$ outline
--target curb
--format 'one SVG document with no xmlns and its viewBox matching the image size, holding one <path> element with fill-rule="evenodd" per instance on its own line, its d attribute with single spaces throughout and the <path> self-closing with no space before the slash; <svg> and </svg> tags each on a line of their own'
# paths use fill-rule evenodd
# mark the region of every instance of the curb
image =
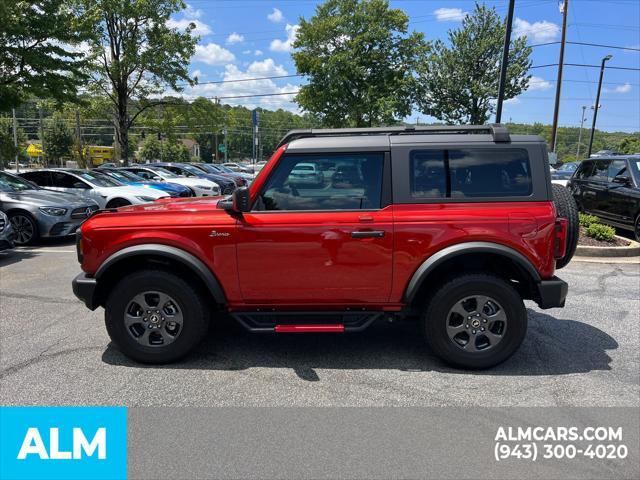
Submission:
<svg viewBox="0 0 640 480">
<path fill-rule="evenodd" d="M 640 265 L 640 256 L 622 257 L 595 257 L 579 256 L 575 256 L 571 259 L 570 264 L 574 262 L 583 263 L 615 264 L 633 264 Z"/>
<path fill-rule="evenodd" d="M 575 256 L 582 257 L 636 257 L 640 256 L 640 243 L 634 241 L 627 238 L 615 236 L 617 238 L 631 242 L 628 246 L 621 247 L 593 246 L 584 246 L 578 245 L 575 252 Z"/>
</svg>

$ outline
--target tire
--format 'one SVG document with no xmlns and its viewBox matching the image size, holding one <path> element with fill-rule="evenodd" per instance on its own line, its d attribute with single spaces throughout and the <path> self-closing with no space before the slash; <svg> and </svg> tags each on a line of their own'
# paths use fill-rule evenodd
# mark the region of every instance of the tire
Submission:
<svg viewBox="0 0 640 480">
<path fill-rule="evenodd" d="M 634 226 L 634 236 L 636 241 L 639 242 L 640 242 L 640 213 L 636 218 Z"/>
<path fill-rule="evenodd" d="M 117 199 L 112 199 L 106 206 L 106 208 L 117 208 L 130 205 L 132 203 L 125 199 L 119 198 L 115 198 Z"/>
<path fill-rule="evenodd" d="M 14 243 L 21 246 L 34 244 L 39 239 L 39 232 L 37 223 L 33 217 L 28 213 L 21 211 L 17 212 L 11 213 L 8 216 L 15 233 L 15 238 Z"/>
<path fill-rule="evenodd" d="M 556 261 L 556 268 L 560 269 L 567 265 L 571 260 L 576 250 L 579 234 L 579 223 L 578 208 L 575 200 L 569 190 L 561 185 L 552 184 L 552 189 L 554 202 L 558 217 L 567 219 L 568 223 L 567 227 L 566 252 L 564 256 Z"/>
<path fill-rule="evenodd" d="M 161 364 L 176 361 L 189 353 L 205 336 L 208 326 L 207 305 L 206 297 L 193 285 L 175 274 L 162 270 L 146 270 L 130 274 L 119 281 L 109 294 L 105 306 L 105 324 L 110 338 L 120 351 L 130 358 L 140 363 Z M 161 312 L 162 322 L 152 324 L 152 315 L 144 316 L 144 310 L 141 316 L 134 310 L 139 310 L 135 299 L 144 297 L 145 302 L 151 303 L 155 295 L 167 297 L 174 303 L 173 307 L 169 304 L 158 307 Z M 169 318 L 176 318 L 175 311 L 180 314 L 182 323 L 172 340 L 169 334 Z M 135 323 L 127 326 L 124 319 L 136 317 Z M 175 309 L 173 316 L 165 315 L 168 306 Z M 125 316 L 133 311 L 134 315 Z"/>
<path fill-rule="evenodd" d="M 466 274 L 454 278 L 446 283 L 435 292 L 428 301 L 422 319 L 422 327 L 428 344 L 436 355 L 453 366 L 468 369 L 483 369 L 495 366 L 509 358 L 521 344 L 527 331 L 527 315 L 523 301 L 515 289 L 508 283 L 498 277 L 482 274 Z M 488 297 L 485 307 L 478 316 L 476 310 L 481 302 L 471 300 L 481 296 Z M 463 305 L 466 317 L 451 310 L 458 309 Z M 464 345 L 465 334 L 472 343 Z M 462 319 L 462 325 L 457 325 L 458 319 Z M 498 320 L 504 317 L 504 323 Z M 500 309 L 495 309 L 496 304 Z"/>
</svg>

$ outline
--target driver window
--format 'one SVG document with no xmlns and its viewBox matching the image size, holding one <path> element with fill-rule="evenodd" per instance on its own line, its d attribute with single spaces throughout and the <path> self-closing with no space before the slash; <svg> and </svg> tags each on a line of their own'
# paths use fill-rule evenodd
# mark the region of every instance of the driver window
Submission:
<svg viewBox="0 0 640 480">
<path fill-rule="evenodd" d="M 276 168 L 267 181 L 254 207 L 257 211 L 282 210 L 289 211 L 312 210 L 330 211 L 335 210 L 371 210 L 380 208 L 382 184 L 383 161 L 384 155 L 380 153 L 362 154 L 346 154 L 306 155 L 292 155 L 282 157 Z"/>
</svg>

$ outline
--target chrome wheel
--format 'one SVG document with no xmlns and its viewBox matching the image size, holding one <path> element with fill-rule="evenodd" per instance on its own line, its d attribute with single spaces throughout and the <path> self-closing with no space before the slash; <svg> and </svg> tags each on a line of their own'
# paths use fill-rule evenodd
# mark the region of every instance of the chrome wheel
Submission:
<svg viewBox="0 0 640 480">
<path fill-rule="evenodd" d="M 130 300 L 125 310 L 124 319 L 125 326 L 130 336 L 140 344 L 146 347 L 162 347 L 174 342 L 181 332 L 183 327 L 183 314 L 177 302 L 170 296 L 162 292 L 154 291 L 147 291 L 137 295 Z"/>
<path fill-rule="evenodd" d="M 446 327 L 448 336 L 455 345 L 467 352 L 483 352 L 493 348 L 504 339 L 507 327 L 507 316 L 502 306 L 494 299 L 488 296 L 476 295 L 464 298 L 456 303 L 450 310 L 448 314 Z"/>
<path fill-rule="evenodd" d="M 21 214 L 18 214 L 11 216 L 10 221 L 15 233 L 15 244 L 22 245 L 29 243 L 34 237 L 36 229 L 34 222 L 28 216 Z"/>
</svg>

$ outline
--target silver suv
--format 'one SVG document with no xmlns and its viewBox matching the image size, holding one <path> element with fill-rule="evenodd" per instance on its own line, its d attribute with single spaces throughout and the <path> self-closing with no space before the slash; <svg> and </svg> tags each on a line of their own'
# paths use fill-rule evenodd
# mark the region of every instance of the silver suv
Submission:
<svg viewBox="0 0 640 480">
<path fill-rule="evenodd" d="M 52 191 L 43 189 L 24 179 L 4 172 L 0 172 L 0 210 L 7 214 L 14 231 L 16 245 L 23 245 L 35 243 L 39 237 L 60 237 L 74 234 L 78 226 L 98 208 L 97 203 L 90 199 L 82 198 L 75 195 Z"/>
</svg>

